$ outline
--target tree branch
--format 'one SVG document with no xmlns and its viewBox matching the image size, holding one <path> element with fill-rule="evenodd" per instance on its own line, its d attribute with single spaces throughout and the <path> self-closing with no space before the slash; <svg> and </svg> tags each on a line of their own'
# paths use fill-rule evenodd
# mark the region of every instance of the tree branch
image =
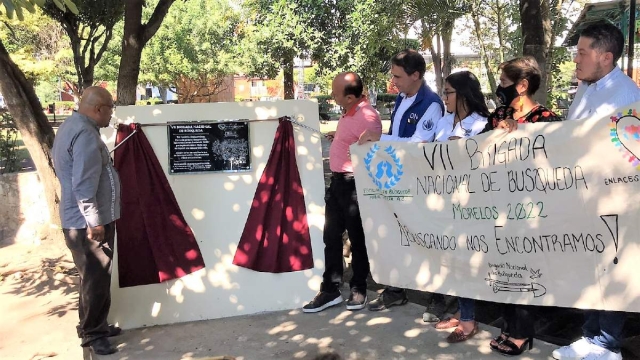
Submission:
<svg viewBox="0 0 640 360">
<path fill-rule="evenodd" d="M 86 57 L 87 52 L 91 46 L 93 46 L 92 44 L 95 38 L 94 37 L 95 33 L 97 29 L 93 27 L 89 29 L 89 33 L 86 39 L 84 39 L 85 43 L 82 50 L 82 54 L 83 58 L 87 58 Z"/>
<path fill-rule="evenodd" d="M 160 27 L 164 18 L 168 12 L 170 7 L 176 0 L 160 0 L 155 9 L 151 17 L 147 23 L 143 25 L 144 31 L 142 37 L 142 48 L 152 38 Z"/>
<path fill-rule="evenodd" d="M 15 32 L 13 28 L 6 20 L 2 20 L 2 22 L 7 28 L 10 32 L 13 38 L 13 39 L 17 41 L 17 37 Z"/>
<path fill-rule="evenodd" d="M 112 30 L 109 30 L 105 32 L 105 38 L 102 45 L 98 51 L 97 55 L 96 56 L 96 63 L 98 63 L 101 59 L 108 47 L 108 45 L 111 39 L 113 34 Z"/>
</svg>

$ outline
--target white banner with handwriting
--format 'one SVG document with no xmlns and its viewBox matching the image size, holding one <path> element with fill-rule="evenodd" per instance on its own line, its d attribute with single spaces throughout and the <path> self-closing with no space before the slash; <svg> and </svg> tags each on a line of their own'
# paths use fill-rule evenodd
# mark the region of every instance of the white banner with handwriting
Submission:
<svg viewBox="0 0 640 360">
<path fill-rule="evenodd" d="M 634 109 L 640 110 L 639 103 L 608 118 L 521 125 L 518 130 L 508 134 L 500 130 L 471 138 L 441 143 L 414 143 L 382 142 L 351 146 L 359 202 L 373 278 L 382 284 L 498 302 L 640 312 L 640 142 L 640 122 Z"/>
</svg>

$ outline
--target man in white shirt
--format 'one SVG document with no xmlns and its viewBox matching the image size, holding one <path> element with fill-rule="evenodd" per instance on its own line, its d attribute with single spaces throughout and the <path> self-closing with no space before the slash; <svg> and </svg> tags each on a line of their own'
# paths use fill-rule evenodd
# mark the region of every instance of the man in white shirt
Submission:
<svg viewBox="0 0 640 360">
<path fill-rule="evenodd" d="M 622 53 L 624 45 L 624 38 L 622 32 L 614 25 L 607 23 L 600 23 L 589 26 L 582 32 L 578 42 L 578 52 L 575 58 L 577 78 L 582 81 L 578 89 L 574 100 L 570 107 L 567 119 L 572 120 L 582 119 L 595 116 L 604 117 L 619 108 L 640 101 L 640 90 L 633 80 L 623 74 L 616 64 Z M 583 337 L 569 345 L 558 349 L 553 352 L 553 357 L 560 360 L 569 359 L 598 360 L 621 360 L 620 347 L 622 332 L 626 315 L 622 312 L 587 310 L 585 314 L 585 322 L 583 326 Z"/>
<path fill-rule="evenodd" d="M 606 46 L 607 41 L 584 36 L 586 31 L 593 27 L 588 27 L 581 35 L 578 45 L 578 52 L 574 60 L 576 64 L 576 77 L 582 81 L 577 90 L 574 100 L 569 109 L 567 120 L 583 119 L 594 116 L 604 116 L 610 114 L 620 107 L 629 105 L 640 100 L 640 92 L 635 82 L 624 74 L 616 64 L 619 57 L 608 51 L 601 50 L 601 46 Z M 622 38 L 622 33 L 613 25 L 606 24 L 610 27 L 615 28 Z M 614 39 L 606 39 L 610 42 Z"/>
</svg>

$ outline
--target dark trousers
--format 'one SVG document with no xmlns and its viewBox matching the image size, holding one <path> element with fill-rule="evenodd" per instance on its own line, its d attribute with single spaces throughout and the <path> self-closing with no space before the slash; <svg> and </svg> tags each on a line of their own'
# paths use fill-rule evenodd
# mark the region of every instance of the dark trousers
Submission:
<svg viewBox="0 0 640 360">
<path fill-rule="evenodd" d="M 502 312 L 503 320 L 502 332 L 509 335 L 511 337 L 517 339 L 526 339 L 535 336 L 535 312 L 534 307 L 525 305 L 507 304 L 503 304 Z"/>
<path fill-rule="evenodd" d="M 351 244 L 353 277 L 350 282 L 351 288 L 355 288 L 364 293 L 367 287 L 366 280 L 370 270 L 364 234 L 357 198 L 354 176 L 348 173 L 333 173 L 330 185 L 326 192 L 325 199 L 326 204 L 325 211 L 325 221 L 323 238 L 325 246 L 325 270 L 323 276 L 322 291 L 333 292 L 338 290 L 343 277 L 343 232 L 347 230 Z"/>
<path fill-rule="evenodd" d="M 590 310 L 585 311 L 585 322 L 583 326 L 583 335 L 597 345 L 613 352 L 620 352 L 620 348 L 622 340 L 622 336 L 624 325 L 626 318 L 626 313 L 622 312 Z"/>
<path fill-rule="evenodd" d="M 111 266 L 112 262 L 115 229 L 113 223 L 105 226 L 105 238 L 103 243 L 89 239 L 86 229 L 63 229 L 66 245 L 70 250 L 80 277 L 79 302 L 79 323 L 77 327 L 78 335 L 82 340 L 82 345 L 86 347 L 91 341 L 108 336 L 108 327 L 107 318 L 110 307 Z"/>
</svg>

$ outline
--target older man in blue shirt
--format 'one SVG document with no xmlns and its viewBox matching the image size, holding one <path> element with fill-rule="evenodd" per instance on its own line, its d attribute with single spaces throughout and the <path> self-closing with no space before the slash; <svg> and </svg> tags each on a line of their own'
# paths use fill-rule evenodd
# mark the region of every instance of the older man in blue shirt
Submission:
<svg viewBox="0 0 640 360">
<path fill-rule="evenodd" d="M 100 136 L 99 128 L 108 126 L 113 113 L 114 104 L 110 93 L 101 87 L 90 87 L 85 90 L 78 110 L 61 125 L 56 135 L 53 148 L 53 159 L 56 173 L 61 185 L 61 194 L 60 213 L 66 244 L 70 250 L 80 276 L 78 334 L 82 341 L 81 345 L 92 349 L 94 353 L 104 355 L 117 352 L 106 337 L 117 335 L 120 329 L 108 325 L 107 318 L 110 306 L 111 263 L 113 254 L 114 236 L 114 221 L 120 217 L 120 183 L 118 175 L 112 164 L 109 152 Z"/>
</svg>

